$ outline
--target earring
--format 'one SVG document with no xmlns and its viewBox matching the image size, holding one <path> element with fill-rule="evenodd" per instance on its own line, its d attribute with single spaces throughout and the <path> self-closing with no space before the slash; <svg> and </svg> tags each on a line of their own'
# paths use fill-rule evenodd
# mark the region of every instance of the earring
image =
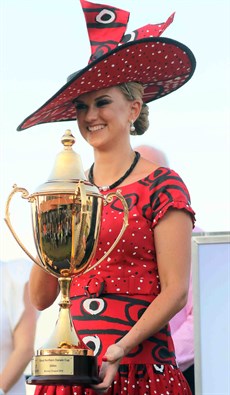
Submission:
<svg viewBox="0 0 230 395">
<path fill-rule="evenodd" d="M 135 133 L 136 135 L 135 130 L 134 121 L 132 120 L 131 119 L 130 126 L 130 134 L 134 135 Z"/>
</svg>

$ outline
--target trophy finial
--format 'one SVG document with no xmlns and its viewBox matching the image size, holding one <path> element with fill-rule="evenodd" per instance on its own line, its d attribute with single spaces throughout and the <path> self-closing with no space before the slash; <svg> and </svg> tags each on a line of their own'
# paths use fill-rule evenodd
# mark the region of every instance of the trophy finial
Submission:
<svg viewBox="0 0 230 395">
<path fill-rule="evenodd" d="M 41 194 L 47 194 L 60 192 L 61 193 L 75 193 L 76 189 L 76 184 L 77 186 L 79 182 L 83 182 L 88 192 L 91 192 L 96 194 L 100 194 L 98 188 L 89 182 L 86 178 L 84 171 L 83 166 L 80 155 L 74 151 L 72 146 L 75 142 L 75 138 L 72 134 L 71 130 L 67 129 L 61 139 L 61 143 L 64 145 L 62 151 L 57 154 L 51 173 L 47 181 L 43 184 L 38 187 L 35 191 L 35 195 Z"/>
<path fill-rule="evenodd" d="M 66 147 L 72 147 L 75 142 L 75 138 L 72 134 L 70 129 L 67 129 L 62 137 L 61 141 L 65 148 Z"/>
<path fill-rule="evenodd" d="M 72 147 L 75 142 L 75 138 L 72 134 L 71 130 L 67 129 L 61 139 L 61 143 L 64 145 L 63 150 L 56 155 L 56 157 L 53 168 L 47 182 L 41 185 L 37 188 L 36 193 L 40 192 L 44 193 L 54 191 L 68 191 L 72 190 L 74 192 L 76 187 L 76 183 L 81 180 L 86 181 L 86 180 L 80 155 L 74 151 Z"/>
<path fill-rule="evenodd" d="M 72 135 L 71 130 L 67 129 L 61 139 L 61 141 L 64 146 L 64 150 L 57 154 L 53 169 L 51 173 L 49 178 L 49 182 L 53 181 L 62 183 L 72 181 L 77 179 L 80 180 L 86 180 L 82 164 L 80 155 L 73 150 L 72 147 L 75 142 L 75 137 Z"/>
</svg>

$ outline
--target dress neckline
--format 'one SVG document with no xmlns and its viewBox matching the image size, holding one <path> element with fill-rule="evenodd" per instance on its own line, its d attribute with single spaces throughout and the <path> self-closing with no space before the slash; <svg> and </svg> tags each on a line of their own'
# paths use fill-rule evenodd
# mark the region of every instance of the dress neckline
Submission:
<svg viewBox="0 0 230 395">
<path fill-rule="evenodd" d="M 123 185 L 116 187 L 110 190 L 112 190 L 117 189 L 115 190 L 123 189 L 127 187 L 131 186 L 137 183 L 139 183 L 147 179 L 148 178 L 157 171 L 159 171 L 161 169 L 166 169 L 171 171 L 172 170 L 167 167 L 161 166 L 158 167 L 142 178 L 128 184 Z M 109 191 L 103 191 L 100 193 L 107 194 L 109 194 L 107 193 L 111 191 Z"/>
</svg>

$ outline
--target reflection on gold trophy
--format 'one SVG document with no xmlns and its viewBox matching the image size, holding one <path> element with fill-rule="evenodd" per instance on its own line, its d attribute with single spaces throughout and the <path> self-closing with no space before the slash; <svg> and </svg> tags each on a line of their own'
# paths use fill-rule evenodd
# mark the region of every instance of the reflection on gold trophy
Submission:
<svg viewBox="0 0 230 395">
<path fill-rule="evenodd" d="M 57 155 L 54 168 L 48 181 L 39 187 L 33 194 L 29 195 L 28 191 L 15 185 L 7 201 L 5 220 L 16 241 L 32 260 L 46 271 L 58 278 L 61 293 L 59 316 L 53 334 L 45 345 L 37 351 L 32 362 L 32 376 L 27 380 L 28 384 L 53 385 L 63 384 L 88 386 L 99 382 L 97 360 L 93 352 L 82 342 L 74 328 L 70 312 L 70 303 L 69 292 L 72 276 L 90 271 L 109 255 L 120 239 L 128 224 L 128 208 L 125 200 L 119 192 L 109 193 L 105 198 L 97 188 L 86 180 L 82 167 L 80 156 L 72 149 L 75 139 L 68 129 L 62 139 L 64 150 Z M 121 201 L 124 212 L 123 225 L 115 242 L 100 260 L 91 267 L 90 262 L 95 253 L 100 229 L 102 206 L 111 202 L 115 197 Z M 22 243 L 13 228 L 10 219 L 9 208 L 12 197 L 20 191 L 22 197 L 31 203 L 33 231 L 38 258 L 34 258 Z"/>
</svg>

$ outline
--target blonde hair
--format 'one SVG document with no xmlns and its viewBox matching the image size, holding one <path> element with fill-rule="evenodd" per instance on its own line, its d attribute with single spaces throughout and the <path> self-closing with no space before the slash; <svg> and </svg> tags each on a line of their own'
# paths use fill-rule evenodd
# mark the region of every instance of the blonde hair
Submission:
<svg viewBox="0 0 230 395">
<path fill-rule="evenodd" d="M 134 123 L 135 129 L 135 135 L 142 135 L 148 129 L 149 125 L 149 109 L 147 105 L 148 104 L 143 103 L 143 94 L 144 90 L 143 85 L 137 82 L 128 82 L 118 85 L 121 91 L 128 101 L 132 101 L 137 99 L 142 101 L 142 106 L 141 111 L 139 116 Z"/>
</svg>

